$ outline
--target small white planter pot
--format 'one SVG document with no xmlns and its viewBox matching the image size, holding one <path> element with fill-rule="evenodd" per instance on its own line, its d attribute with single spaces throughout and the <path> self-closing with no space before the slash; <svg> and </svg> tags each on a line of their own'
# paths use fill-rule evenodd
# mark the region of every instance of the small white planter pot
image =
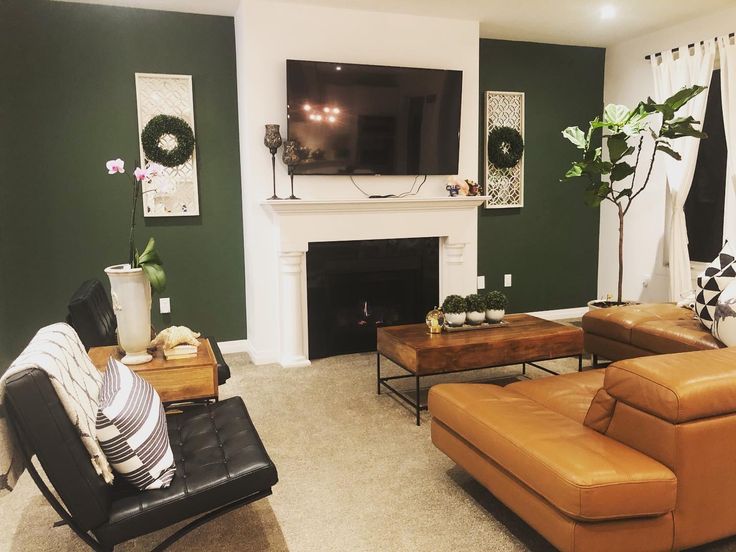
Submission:
<svg viewBox="0 0 736 552">
<path fill-rule="evenodd" d="M 468 324 L 473 325 L 478 325 L 484 322 L 486 317 L 485 313 L 480 311 L 467 311 L 467 320 Z"/>
<path fill-rule="evenodd" d="M 505 315 L 505 309 L 489 309 L 485 311 L 485 316 L 486 320 L 490 323 L 498 323 L 502 321 Z"/>
<path fill-rule="evenodd" d="M 465 323 L 466 319 L 466 312 L 460 313 L 448 313 L 444 313 L 445 319 L 445 323 L 450 326 L 456 327 L 461 326 Z"/>
<path fill-rule="evenodd" d="M 104 270 L 110 281 L 112 302 L 117 321 L 118 344 L 127 354 L 121 359 L 124 364 L 132 365 L 145 363 L 151 361 L 152 357 L 147 351 L 151 338 L 151 290 L 150 283 L 141 268 L 131 268 L 129 264 L 109 266 Z"/>
</svg>

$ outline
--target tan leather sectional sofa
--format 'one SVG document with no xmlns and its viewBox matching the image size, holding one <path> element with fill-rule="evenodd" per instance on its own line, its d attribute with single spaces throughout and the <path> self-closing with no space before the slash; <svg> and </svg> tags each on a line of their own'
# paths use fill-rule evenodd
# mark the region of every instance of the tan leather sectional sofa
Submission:
<svg viewBox="0 0 736 552">
<path fill-rule="evenodd" d="M 432 442 L 561 551 L 653 551 L 680 550 L 736 534 L 736 348 L 651 356 L 656 345 L 632 345 L 633 323 L 627 342 L 648 356 L 615 362 L 607 368 L 514 383 L 505 387 L 486 384 L 442 384 L 432 387 L 429 396 Z M 603 349 L 601 355 L 613 354 L 620 349 Z"/>
</svg>

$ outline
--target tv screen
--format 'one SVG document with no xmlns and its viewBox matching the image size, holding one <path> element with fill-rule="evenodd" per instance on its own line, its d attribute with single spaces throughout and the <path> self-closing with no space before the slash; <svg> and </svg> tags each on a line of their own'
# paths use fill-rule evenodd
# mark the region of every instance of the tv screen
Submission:
<svg viewBox="0 0 736 552">
<path fill-rule="evenodd" d="M 453 175 L 458 172 L 462 71 L 391 67 L 340 63 L 287 60 L 288 139 L 297 141 L 301 161 L 293 171 L 297 174 L 332 175 Z"/>
</svg>

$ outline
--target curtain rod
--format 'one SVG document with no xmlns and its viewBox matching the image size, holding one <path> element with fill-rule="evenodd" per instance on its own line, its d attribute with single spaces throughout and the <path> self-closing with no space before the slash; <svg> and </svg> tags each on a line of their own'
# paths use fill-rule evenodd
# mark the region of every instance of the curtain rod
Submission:
<svg viewBox="0 0 736 552">
<path fill-rule="evenodd" d="M 679 47 L 672 48 L 672 53 L 676 53 L 679 51 Z M 733 32 L 728 35 L 728 38 L 733 38 L 736 34 L 736 33 Z M 691 43 L 686 47 L 691 48 L 695 47 L 696 43 Z M 644 59 L 648 61 L 651 60 L 651 55 L 646 55 Z M 663 52 L 658 52 L 653 55 L 657 56 L 661 56 Z M 719 37 L 717 37 L 713 39 L 717 42 L 718 38 Z M 705 42 L 703 41 L 696 44 L 701 44 Z"/>
</svg>

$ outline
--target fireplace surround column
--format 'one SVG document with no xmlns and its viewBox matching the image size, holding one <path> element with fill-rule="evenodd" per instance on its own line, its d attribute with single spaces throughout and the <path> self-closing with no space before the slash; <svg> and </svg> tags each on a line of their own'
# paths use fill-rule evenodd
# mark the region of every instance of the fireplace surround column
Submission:
<svg viewBox="0 0 736 552">
<path fill-rule="evenodd" d="M 475 270 L 468 271 L 468 266 L 465 261 L 466 253 L 466 242 L 453 241 L 449 238 L 445 238 L 444 242 L 441 245 L 441 265 L 442 275 L 440 285 L 441 302 L 447 296 L 452 294 L 463 295 L 476 292 L 474 277 Z"/>
<path fill-rule="evenodd" d="M 280 364 L 285 367 L 301 367 L 311 365 L 305 353 L 303 327 L 303 306 L 304 302 L 303 291 L 303 268 L 305 256 L 305 251 L 281 251 L 279 255 L 279 272 L 280 304 L 279 308 L 281 344 L 280 351 Z"/>
</svg>

